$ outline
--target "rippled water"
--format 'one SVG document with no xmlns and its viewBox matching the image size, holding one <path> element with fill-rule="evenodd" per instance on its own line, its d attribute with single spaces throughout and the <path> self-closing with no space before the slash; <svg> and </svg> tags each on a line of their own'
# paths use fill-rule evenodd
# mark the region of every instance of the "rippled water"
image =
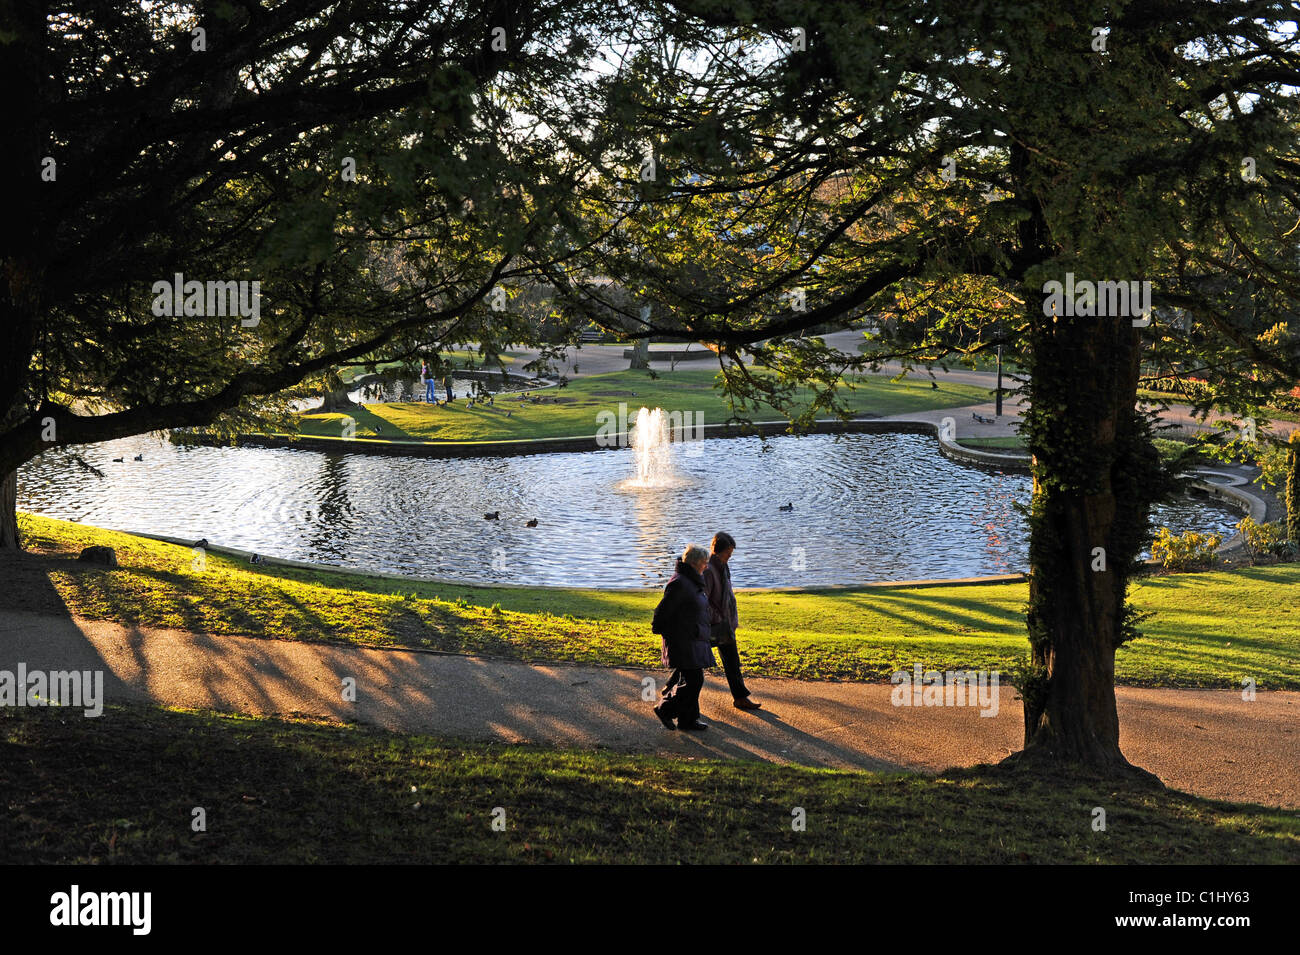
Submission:
<svg viewBox="0 0 1300 955">
<path fill-rule="evenodd" d="M 990 574 L 1026 570 L 1027 532 L 1013 502 L 1029 500 L 1028 475 L 991 473 L 941 456 L 932 437 L 915 434 L 852 434 L 770 439 L 719 439 L 673 445 L 676 485 L 659 491 L 627 487 L 635 469 L 631 450 L 452 460 L 251 448 L 179 448 L 148 438 L 135 438 L 84 448 L 83 458 L 106 473 L 101 479 L 52 454 L 25 467 L 19 475 L 19 509 L 106 527 L 197 539 L 283 557 L 457 580 L 600 587 L 654 586 L 663 582 L 686 542 L 706 544 L 715 531 L 726 530 L 739 540 L 732 567 L 737 586 L 808 586 Z M 1228 532 L 1239 516 L 1215 504 L 1188 501 L 1163 508 L 1157 519 L 1175 529 Z M 500 521 L 485 521 L 483 513 L 497 511 Z"/>
</svg>

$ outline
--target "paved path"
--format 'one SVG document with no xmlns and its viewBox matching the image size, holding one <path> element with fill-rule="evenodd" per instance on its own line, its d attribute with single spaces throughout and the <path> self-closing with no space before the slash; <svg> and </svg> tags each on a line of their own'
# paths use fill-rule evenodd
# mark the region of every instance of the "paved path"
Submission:
<svg viewBox="0 0 1300 955">
<path fill-rule="evenodd" d="M 765 709 L 754 715 L 733 709 L 719 676 L 708 677 L 701 707 L 712 728 L 704 734 L 671 733 L 660 726 L 641 697 L 644 679 L 664 680 L 664 671 L 557 664 L 531 665 L 461 656 L 148 630 L 57 616 L 0 611 L 0 669 L 13 671 L 21 660 L 30 670 L 104 669 L 107 700 L 151 700 L 167 704 L 274 715 L 301 714 L 466 739 L 519 741 L 684 757 L 735 757 L 827 767 L 930 771 L 999 760 L 1020 746 L 1023 716 L 1014 689 L 1001 687 L 997 716 L 982 717 L 977 708 L 892 706 L 890 686 L 756 678 L 748 682 Z M 1300 809 L 1300 692 L 1262 693 L 1249 704 L 1236 691 L 1118 689 L 1124 751 L 1130 760 L 1157 773 L 1171 787 L 1207 797 Z M 344 677 L 356 679 L 357 702 L 343 702 L 340 690 Z"/>
</svg>

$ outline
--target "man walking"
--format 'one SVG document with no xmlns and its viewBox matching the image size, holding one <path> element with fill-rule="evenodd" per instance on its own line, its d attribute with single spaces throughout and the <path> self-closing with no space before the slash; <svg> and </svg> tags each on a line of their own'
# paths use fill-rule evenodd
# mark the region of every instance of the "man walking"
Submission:
<svg viewBox="0 0 1300 955">
<path fill-rule="evenodd" d="M 737 605 L 732 587 L 729 561 L 735 549 L 735 540 L 729 533 L 719 532 L 712 540 L 711 555 L 703 576 L 710 607 L 711 641 L 717 648 L 733 699 L 733 705 L 740 710 L 758 710 L 762 705 L 752 701 L 743 679 L 735 634 L 738 627 Z"/>
</svg>

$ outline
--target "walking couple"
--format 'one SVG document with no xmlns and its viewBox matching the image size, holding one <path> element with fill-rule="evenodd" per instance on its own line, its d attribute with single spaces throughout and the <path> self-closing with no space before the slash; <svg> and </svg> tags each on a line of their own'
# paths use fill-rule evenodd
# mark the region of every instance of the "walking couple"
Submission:
<svg viewBox="0 0 1300 955">
<path fill-rule="evenodd" d="M 662 663 L 674 669 L 664 690 L 662 702 L 653 709 L 665 728 L 700 731 L 708 728 L 700 718 L 699 697 L 704 679 L 704 669 L 715 665 L 712 647 L 717 646 L 736 709 L 757 710 L 762 705 L 751 701 L 742 676 L 735 633 L 738 628 L 737 608 L 728 564 L 736 546 L 733 536 L 720 532 L 713 537 L 711 554 L 695 544 L 686 548 L 654 614 L 652 630 L 662 638 Z"/>
</svg>

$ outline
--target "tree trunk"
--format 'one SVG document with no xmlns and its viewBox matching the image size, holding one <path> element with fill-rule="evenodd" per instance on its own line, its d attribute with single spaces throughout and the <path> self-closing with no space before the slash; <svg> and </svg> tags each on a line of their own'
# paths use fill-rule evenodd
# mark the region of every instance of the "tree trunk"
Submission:
<svg viewBox="0 0 1300 955">
<path fill-rule="evenodd" d="M 1147 536 L 1150 506 L 1169 487 L 1150 439 L 1149 422 L 1135 410 L 1140 358 L 1138 335 L 1127 316 L 1045 318 L 1040 314 L 1031 319 L 1034 365 L 1025 430 L 1034 462 L 1034 495 L 1031 510 L 1029 634 L 1032 666 L 1021 688 L 1025 709 L 1025 750 L 1012 759 L 1022 762 L 1072 763 L 1110 775 L 1135 772 L 1121 752 L 1114 683 L 1115 650 L 1134 634 L 1126 602 L 1127 585 Z"/>
<path fill-rule="evenodd" d="M 347 388 L 331 390 L 324 390 L 321 412 L 333 412 L 342 411 L 357 407 L 351 399 Z"/>
<path fill-rule="evenodd" d="M 647 338 L 634 339 L 632 350 L 633 353 L 630 361 L 629 370 L 643 370 L 649 368 L 649 351 L 648 346 L 649 342 Z"/>
<path fill-rule="evenodd" d="M 16 517 L 16 471 L 7 474 L 0 483 L 0 551 L 9 551 L 21 549 L 21 542 L 18 531 Z"/>
<path fill-rule="evenodd" d="M 5 46 L 0 61 L 0 87 L 7 91 L 4 147 L 0 149 L 0 179 L 11 186 L 7 193 L 5 214 L 0 215 L 0 324 L 5 340 L 0 350 L 0 433 L 6 433 L 27 418 L 34 403 L 31 385 L 31 372 L 46 273 L 41 257 L 47 245 L 45 230 L 53 227 L 46 209 L 58 192 L 59 182 L 44 180 L 45 160 L 59 154 L 51 142 L 47 91 L 42 88 L 50 69 L 46 59 L 46 4 L 25 1 L 6 5 L 4 20 Z M 21 439 L 9 438 L 0 448 L 0 551 L 17 550 L 21 547 L 16 522 L 16 477 L 18 464 L 33 457 L 33 449 Z"/>
</svg>

